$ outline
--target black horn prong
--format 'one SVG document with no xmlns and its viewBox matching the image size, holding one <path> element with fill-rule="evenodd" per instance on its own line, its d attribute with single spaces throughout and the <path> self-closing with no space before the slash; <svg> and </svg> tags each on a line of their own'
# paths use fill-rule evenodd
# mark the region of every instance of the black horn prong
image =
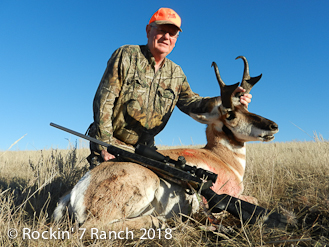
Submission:
<svg viewBox="0 0 329 247">
<path fill-rule="evenodd" d="M 225 108 L 229 108 L 233 110 L 234 109 L 234 105 L 232 103 L 232 99 L 233 95 L 232 95 L 233 93 L 239 85 L 239 83 L 235 83 L 237 84 L 230 85 L 224 86 L 226 87 L 221 88 L 221 96 L 222 104 Z"/>
</svg>

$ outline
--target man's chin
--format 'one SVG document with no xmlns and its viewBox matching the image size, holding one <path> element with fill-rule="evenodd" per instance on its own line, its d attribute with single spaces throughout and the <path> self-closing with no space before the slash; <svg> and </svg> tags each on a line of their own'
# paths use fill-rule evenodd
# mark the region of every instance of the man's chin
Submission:
<svg viewBox="0 0 329 247">
<path fill-rule="evenodd" d="M 157 52 L 163 54 L 163 55 L 167 55 L 173 50 L 168 47 L 170 46 L 162 45 L 160 46 L 158 46 L 156 50 Z"/>
</svg>

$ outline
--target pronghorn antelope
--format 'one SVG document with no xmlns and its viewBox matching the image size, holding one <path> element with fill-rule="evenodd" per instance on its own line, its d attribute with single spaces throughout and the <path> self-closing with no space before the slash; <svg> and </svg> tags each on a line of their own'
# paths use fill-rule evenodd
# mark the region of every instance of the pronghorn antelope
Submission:
<svg viewBox="0 0 329 247">
<path fill-rule="evenodd" d="M 198 211 L 199 203 L 196 196 L 185 193 L 185 189 L 178 185 L 160 178 L 150 170 L 137 164 L 129 162 L 104 162 L 85 174 L 69 193 L 62 197 L 54 213 L 54 220 L 60 220 L 67 206 L 70 213 L 75 215 L 76 220 L 80 223 L 84 223 L 84 227 L 103 226 L 112 229 L 121 229 L 125 226 L 131 229 L 139 229 L 143 227 L 159 227 L 161 221 L 168 219 L 181 213 L 186 215 Z M 243 179 L 246 162 L 246 154 L 245 141 L 269 141 L 274 139 L 274 134 L 278 132 L 278 125 L 272 121 L 249 112 L 239 101 L 240 94 L 233 94 L 239 83 L 227 87 L 221 78 L 217 65 L 213 63 L 216 75 L 221 91 L 221 104 L 214 107 L 210 114 L 190 114 L 194 119 L 207 125 L 206 133 L 207 143 L 205 147 L 200 149 L 176 149 L 159 151 L 164 155 L 176 159 L 180 156 L 185 156 L 188 165 L 196 166 L 217 173 L 218 177 L 212 188 L 218 194 L 228 194 L 250 202 L 255 203 L 255 198 L 243 196 Z M 253 85 L 258 82 L 261 77 L 250 77 L 248 63 L 245 57 L 239 56 L 244 62 L 244 71 L 241 86 L 249 93 Z"/>
</svg>

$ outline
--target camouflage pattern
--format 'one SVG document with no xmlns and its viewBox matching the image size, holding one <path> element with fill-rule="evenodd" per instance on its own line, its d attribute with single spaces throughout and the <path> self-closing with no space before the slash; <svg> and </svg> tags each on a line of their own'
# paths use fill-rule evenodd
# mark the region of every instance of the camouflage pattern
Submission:
<svg viewBox="0 0 329 247">
<path fill-rule="evenodd" d="M 130 45 L 126 45 L 115 51 L 108 62 L 106 70 L 103 76 L 96 93 L 93 104 L 94 116 L 94 124 L 89 134 L 102 141 L 113 144 L 117 141 L 133 145 L 140 143 L 146 143 L 153 139 L 165 126 L 176 104 L 181 111 L 187 114 L 192 113 L 209 112 L 217 102 L 217 98 L 204 98 L 193 92 L 192 91 L 182 70 L 181 67 L 166 58 L 161 68 L 156 73 L 154 68 L 155 60 L 147 46 Z M 105 147 L 98 146 L 91 149 L 101 151 Z"/>
</svg>

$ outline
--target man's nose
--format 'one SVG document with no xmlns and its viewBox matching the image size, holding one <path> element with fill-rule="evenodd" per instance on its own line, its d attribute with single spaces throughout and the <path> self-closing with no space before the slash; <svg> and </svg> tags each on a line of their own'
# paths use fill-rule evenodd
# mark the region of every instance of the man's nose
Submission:
<svg viewBox="0 0 329 247">
<path fill-rule="evenodd" d="M 170 35 L 169 32 L 166 32 L 164 36 L 166 39 L 170 39 Z"/>
</svg>

